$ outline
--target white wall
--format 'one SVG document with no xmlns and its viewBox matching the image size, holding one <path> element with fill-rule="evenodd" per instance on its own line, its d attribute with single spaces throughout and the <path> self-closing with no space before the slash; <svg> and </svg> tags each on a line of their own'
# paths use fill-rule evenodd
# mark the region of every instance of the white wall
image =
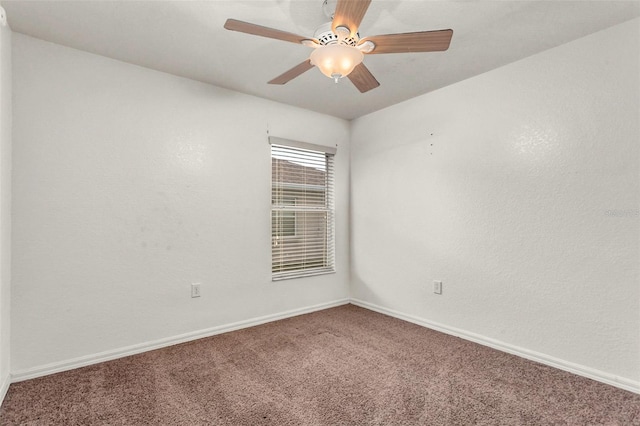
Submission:
<svg viewBox="0 0 640 426">
<path fill-rule="evenodd" d="M 14 33 L 14 119 L 12 345 L 12 372 L 23 377 L 34 371 L 52 369 L 74 359 L 235 322 L 348 298 L 348 203 L 349 125 L 347 121 L 241 94 L 42 41 Z M 324 145 L 339 144 L 336 157 L 337 273 L 304 279 L 270 282 L 270 147 L 267 141 L 267 127 L 272 135 Z M 190 299 L 190 283 L 202 282 L 202 298 Z"/>
<path fill-rule="evenodd" d="M 10 313 L 11 249 L 11 111 L 11 83 L 11 39 L 12 33 L 9 27 L 0 25 L 0 404 L 3 399 L 10 380 Z M 4 14 L 4 10 L 0 6 L 0 13 Z"/>
<path fill-rule="evenodd" d="M 613 380 L 640 391 L 640 274 L 639 262 L 640 148 L 639 20 L 637 19 L 353 121 L 352 128 L 351 204 L 352 208 L 352 297 L 369 304 L 440 325 L 513 349 Z M 443 295 L 433 294 L 432 280 L 443 280 Z"/>
</svg>

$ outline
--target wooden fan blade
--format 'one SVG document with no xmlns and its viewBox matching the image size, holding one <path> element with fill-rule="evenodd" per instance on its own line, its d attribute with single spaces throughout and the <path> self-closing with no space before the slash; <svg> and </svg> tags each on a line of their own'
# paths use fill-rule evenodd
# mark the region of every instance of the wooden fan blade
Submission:
<svg viewBox="0 0 640 426">
<path fill-rule="evenodd" d="M 355 67 L 353 71 L 347 76 L 360 92 L 364 93 L 375 88 L 379 86 L 380 84 L 371 73 L 367 67 L 362 63 Z"/>
<path fill-rule="evenodd" d="M 443 51 L 448 49 L 450 44 L 453 32 L 450 28 L 446 30 L 429 31 L 381 35 L 367 37 L 359 41 L 359 45 L 367 41 L 375 43 L 375 47 L 369 54 L 420 52 Z"/>
<path fill-rule="evenodd" d="M 264 37 L 296 43 L 300 43 L 304 40 L 310 40 L 310 38 L 301 36 L 291 33 L 246 22 L 233 19 L 229 19 L 224 23 L 224 28 L 230 30 Z"/>
<path fill-rule="evenodd" d="M 349 28 L 352 36 L 356 34 L 359 26 L 372 0 L 338 0 L 332 23 L 332 30 L 335 32 L 336 27 L 343 26 Z"/>
<path fill-rule="evenodd" d="M 277 84 L 282 85 L 302 74 L 315 66 L 311 64 L 310 59 L 309 59 L 294 67 L 277 77 L 268 82 L 268 84 Z"/>
</svg>

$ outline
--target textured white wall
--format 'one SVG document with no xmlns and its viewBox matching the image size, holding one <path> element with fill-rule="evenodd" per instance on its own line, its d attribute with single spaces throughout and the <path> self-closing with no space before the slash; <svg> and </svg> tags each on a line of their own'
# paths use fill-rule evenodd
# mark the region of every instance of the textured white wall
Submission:
<svg viewBox="0 0 640 426">
<path fill-rule="evenodd" d="M 639 20 L 637 19 L 356 120 L 352 124 L 351 204 L 352 208 L 352 298 L 479 335 L 635 382 L 640 381 L 640 270 L 639 266 L 640 148 Z M 443 295 L 433 295 L 432 280 L 443 280 Z"/>
<path fill-rule="evenodd" d="M 13 215 L 12 373 L 36 367 L 239 321 L 332 301 L 348 297 L 348 208 L 349 122 L 272 102 L 14 34 L 14 144 Z M 270 152 L 266 132 L 268 127 L 272 135 L 326 145 L 339 144 L 336 158 L 337 274 L 272 283 L 270 279 Z M 202 282 L 202 298 L 190 299 L 190 282 Z"/>
<path fill-rule="evenodd" d="M 11 77 L 12 73 L 11 58 L 11 40 L 12 32 L 8 26 L 0 27 L 0 403 L 9 384 L 10 364 L 10 304 L 11 258 L 11 126 L 12 121 L 11 114 L 12 84 Z M 4 13 L 1 7 L 0 12 Z"/>
</svg>

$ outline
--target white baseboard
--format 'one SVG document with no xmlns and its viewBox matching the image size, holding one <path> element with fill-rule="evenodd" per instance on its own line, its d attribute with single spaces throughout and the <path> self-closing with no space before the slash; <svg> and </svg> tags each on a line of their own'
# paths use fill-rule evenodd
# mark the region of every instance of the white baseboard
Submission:
<svg viewBox="0 0 640 426">
<path fill-rule="evenodd" d="M 7 376 L 3 378 L 1 383 L 0 384 L 0 404 L 1 406 L 3 402 L 8 390 L 9 386 L 11 382 L 11 377 L 8 373 Z"/>
<path fill-rule="evenodd" d="M 187 333 L 175 336 L 112 350 L 59 362 L 52 363 L 11 373 L 11 382 L 18 382 L 78 368 L 141 353 L 165 347 L 233 331 L 304 314 L 348 304 L 350 299 L 342 299 L 334 301 L 259 317 L 219 326 Z M 10 381 L 6 380 L 7 389 Z"/>
<path fill-rule="evenodd" d="M 519 347 L 474 333 L 441 324 L 403 313 L 357 299 L 350 299 L 352 304 L 422 326 L 431 329 L 468 340 L 486 346 L 565 371 L 611 385 L 629 391 L 640 394 L 640 382 L 621 377 L 588 367 L 573 363 L 544 354 Z"/>
</svg>

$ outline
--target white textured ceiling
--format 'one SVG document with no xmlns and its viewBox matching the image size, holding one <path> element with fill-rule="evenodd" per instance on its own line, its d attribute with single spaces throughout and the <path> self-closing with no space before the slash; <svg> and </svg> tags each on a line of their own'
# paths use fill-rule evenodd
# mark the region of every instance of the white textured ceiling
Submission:
<svg viewBox="0 0 640 426">
<path fill-rule="evenodd" d="M 268 85 L 267 81 L 308 58 L 311 50 L 304 46 L 225 30 L 222 26 L 228 17 L 311 37 L 316 27 L 327 21 L 322 11 L 322 0 L 185 1 L 1 1 L 13 31 L 127 62 L 347 119 L 351 119 L 448 85 L 639 16 L 640 1 L 421 1 L 413 0 L 391 1 L 373 0 L 360 28 L 360 36 L 452 28 L 454 32 L 450 48 L 446 52 L 368 55 L 364 62 L 382 85 L 362 95 L 347 79 L 336 84 L 314 68 L 283 86 Z"/>
</svg>

